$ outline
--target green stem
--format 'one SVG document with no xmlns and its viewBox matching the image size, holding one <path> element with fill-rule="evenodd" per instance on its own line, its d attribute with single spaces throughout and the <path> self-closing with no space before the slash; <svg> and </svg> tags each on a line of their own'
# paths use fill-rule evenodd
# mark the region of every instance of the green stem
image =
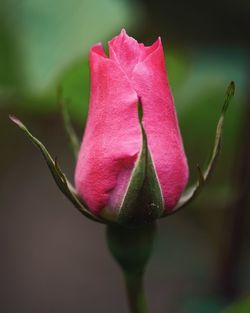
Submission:
<svg viewBox="0 0 250 313">
<path fill-rule="evenodd" d="M 107 241 L 110 252 L 120 266 L 124 276 L 127 292 L 128 301 L 131 313 L 148 313 L 144 292 L 143 283 L 144 274 L 146 266 L 151 255 L 154 240 L 156 224 L 155 223 L 131 228 L 118 225 L 108 225 L 107 230 Z"/>
<path fill-rule="evenodd" d="M 127 274 L 126 273 L 125 278 L 127 293 L 128 302 L 130 309 L 131 313 L 147 313 L 148 311 L 146 303 L 143 282 L 143 273 L 135 273 L 133 274 Z"/>
</svg>

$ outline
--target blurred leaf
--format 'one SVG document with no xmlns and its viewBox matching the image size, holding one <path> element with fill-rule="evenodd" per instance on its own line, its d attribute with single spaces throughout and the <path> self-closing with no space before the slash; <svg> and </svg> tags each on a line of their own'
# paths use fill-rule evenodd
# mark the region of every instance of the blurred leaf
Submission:
<svg viewBox="0 0 250 313">
<path fill-rule="evenodd" d="M 189 65 L 187 55 L 183 54 L 185 53 L 180 53 L 180 51 L 175 49 L 173 51 L 166 49 L 166 58 L 165 56 L 166 61 L 166 65 L 169 81 L 172 89 L 174 93 L 175 93 L 182 84 L 185 83 L 185 79 L 187 79 L 189 71 Z"/>
<path fill-rule="evenodd" d="M 77 120 L 82 124 L 84 120 L 86 120 L 88 109 L 88 107 L 90 88 L 89 65 L 87 57 L 84 59 L 75 61 L 70 67 L 66 68 L 57 81 L 62 88 L 63 92 L 63 98 L 69 100 L 69 106 L 68 104 L 69 111 L 73 118 Z"/>
<path fill-rule="evenodd" d="M 13 26 L 20 28 L 23 62 L 26 86 L 27 90 L 35 93 L 44 91 L 57 76 L 60 71 L 72 62 L 79 56 L 87 53 L 91 45 L 103 38 L 111 35 L 115 29 L 116 33 L 122 27 L 130 25 L 135 15 L 132 9 L 132 6 L 128 6 L 126 1 L 100 0 L 52 0 L 27 0 L 19 1 L 15 0 L 15 7 L 20 17 L 21 23 Z"/>
<path fill-rule="evenodd" d="M 239 302 L 232 305 L 226 309 L 221 312 L 224 313 L 249 313 L 250 311 L 250 298 L 247 298 Z"/>
<path fill-rule="evenodd" d="M 58 105 L 57 92 L 59 86 L 62 90 L 62 99 L 69 104 L 67 104 L 67 108 L 69 112 L 72 119 L 79 122 L 83 124 L 87 117 L 88 106 L 89 96 L 89 87 L 90 83 L 89 72 L 89 66 L 87 58 L 81 57 L 83 59 L 77 60 L 67 67 L 59 74 L 57 78 L 45 92 L 40 94 L 31 96 L 27 95 L 24 100 L 20 101 L 17 105 L 19 109 L 23 110 L 27 110 L 36 113 L 41 113 L 58 112 L 58 115 L 60 109 Z"/>
<path fill-rule="evenodd" d="M 19 78 L 20 70 L 18 63 L 19 58 L 18 51 L 18 47 L 17 34 L 15 30 L 12 26 L 13 24 L 13 16 L 7 12 L 7 1 L 3 0 L 0 3 L 0 65 L 0 97 L 4 98 L 13 91 L 13 87 L 18 88 L 20 82 Z"/>
</svg>

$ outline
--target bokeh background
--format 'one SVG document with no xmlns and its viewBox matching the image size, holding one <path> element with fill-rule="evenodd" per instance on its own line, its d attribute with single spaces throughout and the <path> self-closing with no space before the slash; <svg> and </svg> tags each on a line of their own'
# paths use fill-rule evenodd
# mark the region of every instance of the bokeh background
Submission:
<svg viewBox="0 0 250 313">
<path fill-rule="evenodd" d="M 58 156 L 61 166 L 72 180 L 74 169 L 74 159 L 68 146 L 57 104 L 57 86 L 61 86 L 77 131 L 82 136 L 88 108 L 89 86 L 88 51 L 91 45 L 100 41 L 105 43 L 125 27 L 129 34 L 150 45 L 160 35 L 165 46 L 167 66 L 189 163 L 191 184 L 196 178 L 196 164 L 205 165 L 214 140 L 215 128 L 223 102 L 226 87 L 231 80 L 236 81 L 236 94 L 227 114 L 223 138 L 223 148 L 214 174 L 198 199 L 183 211 L 159 222 L 159 228 L 154 251 L 146 276 L 146 290 L 148 297 L 150 312 L 193 313 L 241 312 L 250 313 L 250 275 L 250 206 L 249 202 L 250 154 L 249 134 L 250 128 L 250 91 L 249 34 L 250 2 L 246 0 L 175 1 L 165 0 L 1 0 L 0 7 L 0 239 L 0 313 L 33 313 L 128 312 L 121 273 L 106 249 L 104 227 L 91 222 L 80 215 L 57 189 L 41 156 L 36 149 L 8 119 L 10 113 L 17 115 L 48 148 L 53 156 Z"/>
</svg>

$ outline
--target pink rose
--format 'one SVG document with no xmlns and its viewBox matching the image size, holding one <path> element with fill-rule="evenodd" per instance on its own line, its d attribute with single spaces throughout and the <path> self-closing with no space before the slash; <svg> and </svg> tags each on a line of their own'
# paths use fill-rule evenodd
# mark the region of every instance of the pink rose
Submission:
<svg viewBox="0 0 250 313">
<path fill-rule="evenodd" d="M 75 183 L 77 191 L 89 208 L 95 215 L 106 216 L 112 219 L 117 218 L 121 212 L 124 199 L 129 189 L 132 177 L 141 156 L 143 141 L 142 130 L 138 113 L 138 104 L 140 103 L 143 113 L 142 124 L 147 140 L 147 147 L 160 191 L 162 206 L 165 211 L 171 212 L 179 199 L 188 179 L 188 167 L 177 119 L 173 99 L 168 81 L 165 65 L 163 48 L 160 37 L 153 45 L 147 47 L 128 36 L 123 29 L 119 36 L 115 37 L 108 43 L 109 49 L 109 56 L 106 55 L 101 44 L 94 45 L 90 52 L 91 87 L 90 102 L 87 124 L 77 162 L 75 173 Z"/>
</svg>

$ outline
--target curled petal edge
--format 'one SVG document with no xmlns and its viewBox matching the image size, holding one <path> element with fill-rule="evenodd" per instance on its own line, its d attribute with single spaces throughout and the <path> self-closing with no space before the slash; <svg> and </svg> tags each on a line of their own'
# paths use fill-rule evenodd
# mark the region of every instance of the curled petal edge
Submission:
<svg viewBox="0 0 250 313">
<path fill-rule="evenodd" d="M 231 81 L 226 91 L 225 99 L 222 108 L 221 114 L 217 124 L 214 143 L 208 163 L 206 168 L 203 172 L 198 164 L 197 166 L 198 178 L 196 183 L 192 186 L 187 189 L 182 195 L 179 201 L 175 207 L 172 211 L 168 213 L 164 212 L 164 214 L 160 217 L 163 217 L 174 214 L 185 207 L 195 199 L 198 195 L 204 186 L 211 174 L 213 170 L 219 155 L 221 148 L 222 131 L 223 129 L 225 115 L 231 101 L 235 93 L 235 82 Z"/>
<path fill-rule="evenodd" d="M 80 200 L 74 188 L 60 168 L 58 162 L 57 158 L 53 159 L 48 151 L 44 145 L 34 136 L 31 133 L 28 129 L 19 119 L 14 116 L 10 115 L 9 117 L 13 123 L 15 123 L 25 134 L 31 141 L 40 151 L 42 154 L 57 185 L 61 191 L 73 204 L 81 213 L 93 221 L 101 223 L 105 223 L 105 221 L 93 215 Z"/>
</svg>

